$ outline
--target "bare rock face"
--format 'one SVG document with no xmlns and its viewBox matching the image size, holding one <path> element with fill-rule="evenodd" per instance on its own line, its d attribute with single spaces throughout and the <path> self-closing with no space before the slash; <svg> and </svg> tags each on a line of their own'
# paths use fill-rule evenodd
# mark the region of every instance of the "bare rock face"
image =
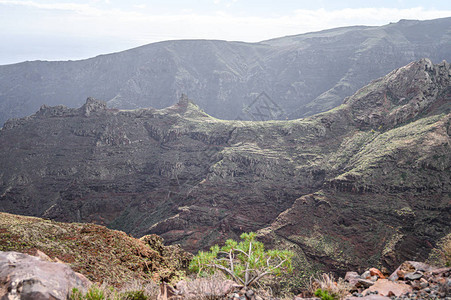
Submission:
<svg viewBox="0 0 451 300">
<path fill-rule="evenodd" d="M 91 97 L 89 97 L 86 102 L 83 106 L 82 109 L 85 117 L 86 116 L 87 117 L 91 115 L 92 113 L 104 110 L 106 110 L 106 102 L 97 100 Z"/>
<path fill-rule="evenodd" d="M 0 299 L 11 300 L 20 299 L 22 300 L 67 299 L 73 287 L 85 292 L 91 283 L 83 275 L 76 273 L 67 265 L 60 263 L 55 263 L 44 261 L 39 258 L 16 252 L 0 252 Z"/>
<path fill-rule="evenodd" d="M 426 58 L 396 70 L 364 87 L 337 108 L 305 119 L 263 122 L 226 121 L 213 118 L 185 98 L 175 105 L 160 110 L 154 109 L 121 110 L 106 109 L 104 103 L 90 98 L 82 108 L 44 107 L 33 116 L 7 121 L 0 135 L 0 209 L 8 212 L 42 216 L 55 220 L 100 223 L 135 235 L 160 234 L 168 243 L 180 243 L 185 250 L 196 251 L 231 238 L 237 239 L 242 232 L 259 231 L 260 237 L 269 246 L 290 248 L 297 252 L 296 260 L 301 270 L 343 271 L 371 265 L 391 268 L 406 260 L 424 260 L 436 242 L 450 230 L 451 152 L 451 112 L 450 68 L 448 63 L 434 65 Z"/>
</svg>

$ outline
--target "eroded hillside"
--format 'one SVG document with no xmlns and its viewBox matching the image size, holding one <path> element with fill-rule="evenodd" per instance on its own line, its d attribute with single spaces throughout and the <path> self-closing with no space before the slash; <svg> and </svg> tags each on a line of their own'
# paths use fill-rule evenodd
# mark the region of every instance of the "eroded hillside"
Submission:
<svg viewBox="0 0 451 300">
<path fill-rule="evenodd" d="M 338 107 L 330 111 L 303 119 L 287 121 L 254 122 L 219 120 L 208 115 L 184 97 L 176 105 L 163 109 L 116 110 L 107 108 L 105 102 L 90 99 L 79 109 L 44 106 L 33 116 L 7 121 L 0 133 L 0 206 L 2 211 L 40 216 L 62 221 L 95 222 L 126 231 L 136 236 L 152 233 L 161 234 L 169 243 L 181 243 L 186 250 L 195 251 L 230 237 L 235 238 L 242 232 L 260 230 L 260 237 L 269 244 L 286 246 L 296 250 L 298 263 L 305 268 L 342 270 L 379 263 L 392 267 L 405 258 L 424 259 L 437 240 L 450 231 L 450 136 L 451 76 L 449 64 L 433 65 L 430 60 L 424 59 L 400 68 L 364 87 Z"/>
</svg>

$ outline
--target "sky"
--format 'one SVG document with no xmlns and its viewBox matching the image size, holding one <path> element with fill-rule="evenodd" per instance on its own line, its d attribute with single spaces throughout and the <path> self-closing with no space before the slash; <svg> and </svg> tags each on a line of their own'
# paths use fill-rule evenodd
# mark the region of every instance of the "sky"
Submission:
<svg viewBox="0 0 451 300">
<path fill-rule="evenodd" d="M 451 1 L 447 0 L 308 0 L 199 0 L 195 1 L 169 0 L 34 0 L 0 0 L 0 65 L 15 63 L 28 60 L 76 60 L 124 50 L 158 41 L 180 39 L 216 39 L 234 41 L 257 42 L 268 39 L 344 26 L 361 25 L 377 26 L 405 19 L 426 20 L 451 16 Z"/>
</svg>

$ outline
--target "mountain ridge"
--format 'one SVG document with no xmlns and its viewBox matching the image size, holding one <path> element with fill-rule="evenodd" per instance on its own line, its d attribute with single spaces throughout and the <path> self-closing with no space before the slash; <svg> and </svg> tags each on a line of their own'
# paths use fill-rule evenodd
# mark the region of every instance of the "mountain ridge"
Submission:
<svg viewBox="0 0 451 300">
<path fill-rule="evenodd" d="M 211 117 L 184 96 L 173 106 L 163 109 L 116 110 L 108 108 L 105 102 L 89 98 L 80 109 L 44 106 L 32 116 L 8 121 L 0 132 L 0 194 L 1 209 L 7 212 L 34 215 L 62 221 L 95 222 L 139 236 L 152 233 L 159 234 L 170 243 L 181 243 L 186 250 L 196 251 L 229 238 L 237 238 L 241 232 L 259 231 L 259 237 L 269 245 L 296 249 L 296 261 L 302 270 L 318 269 L 340 271 L 373 265 L 394 266 L 406 259 L 423 259 L 438 239 L 450 231 L 450 216 L 451 114 L 450 65 L 445 62 L 435 65 L 427 58 L 398 69 L 366 86 L 333 110 L 302 119 L 283 121 L 227 121 Z"/>
<path fill-rule="evenodd" d="M 222 119 L 253 119 L 244 112 L 263 91 L 281 108 L 279 119 L 304 117 L 330 109 L 340 104 L 342 100 L 372 80 L 412 61 L 428 57 L 437 64 L 444 59 L 451 62 L 451 30 L 451 17 L 427 21 L 402 22 L 376 27 L 354 27 L 292 36 L 254 43 L 200 40 L 167 41 L 147 45 L 121 52 L 80 61 L 58 62 L 28 62 L 0 67 L 0 123 L 5 122 L 9 118 L 29 115 L 38 109 L 43 103 L 76 107 L 83 104 L 81 100 L 89 96 L 107 101 L 109 107 L 126 109 L 148 107 L 163 108 L 173 104 L 183 93 L 188 95 L 209 114 Z"/>
</svg>

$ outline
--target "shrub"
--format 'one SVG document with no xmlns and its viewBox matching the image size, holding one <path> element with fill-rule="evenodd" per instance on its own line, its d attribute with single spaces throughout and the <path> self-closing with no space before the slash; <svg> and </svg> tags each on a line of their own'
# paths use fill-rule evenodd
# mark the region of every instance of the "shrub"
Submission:
<svg viewBox="0 0 451 300">
<path fill-rule="evenodd" d="M 103 291 L 99 288 L 94 285 L 87 291 L 86 298 L 88 300 L 104 300 L 106 299 Z"/>
<path fill-rule="evenodd" d="M 122 297 L 123 300 L 147 300 L 148 298 L 144 293 L 144 291 L 140 290 L 139 291 L 135 291 L 125 292 Z"/>
<path fill-rule="evenodd" d="M 199 275 L 207 273 L 213 273 L 219 270 L 232 279 L 246 288 L 256 283 L 264 277 L 271 274 L 275 275 L 279 275 L 283 272 L 292 272 L 291 258 L 294 254 L 290 251 L 286 250 L 271 250 L 265 251 L 263 244 L 255 240 L 257 234 L 252 233 L 244 233 L 240 236 L 243 241 L 239 243 L 231 239 L 227 240 L 224 246 L 220 248 L 218 245 L 211 247 L 211 251 L 207 252 L 200 251 L 192 260 L 190 264 L 190 269 L 197 272 Z"/>
<path fill-rule="evenodd" d="M 70 296 L 70 300 L 104 300 L 108 299 L 106 297 L 103 289 L 95 285 L 92 285 L 84 296 L 80 290 L 76 289 L 78 288 L 73 288 Z"/>
<path fill-rule="evenodd" d="M 322 300 L 334 300 L 338 299 L 336 295 L 330 295 L 328 291 L 320 289 L 317 289 L 314 294 L 314 295 L 318 297 Z"/>
</svg>

